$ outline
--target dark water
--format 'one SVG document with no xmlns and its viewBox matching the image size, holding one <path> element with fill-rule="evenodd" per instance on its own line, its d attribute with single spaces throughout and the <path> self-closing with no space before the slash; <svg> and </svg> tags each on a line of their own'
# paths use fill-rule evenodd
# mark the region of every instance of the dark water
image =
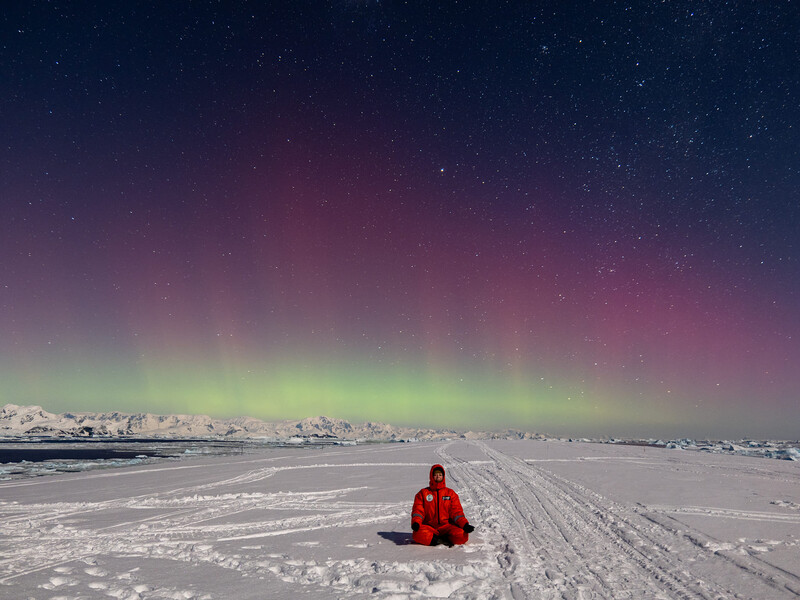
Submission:
<svg viewBox="0 0 800 600">
<path fill-rule="evenodd" d="M 75 460 L 80 461 L 128 460 L 144 457 L 151 458 L 171 458 L 193 454 L 228 454 L 241 452 L 243 448 L 242 442 L 214 442 L 206 440 L 181 439 L 175 440 L 151 439 L 132 439 L 115 441 L 67 440 L 53 440 L 40 439 L 33 441 L 0 442 L 0 464 L 11 464 L 25 461 L 34 463 Z"/>
<path fill-rule="evenodd" d="M 39 438 L 26 440 L 6 438 L 0 440 L 0 481 L 43 476 L 63 473 L 129 466 L 164 460 L 181 460 L 202 457 L 262 452 L 267 449 L 282 448 L 301 449 L 293 444 L 248 440 L 171 439 L 116 438 L 112 439 L 89 439 Z M 322 446 L 306 445 L 306 449 L 312 446 L 319 450 Z"/>
<path fill-rule="evenodd" d="M 87 460 L 133 459 L 137 457 L 146 456 L 150 458 L 162 458 L 176 456 L 171 452 L 144 448 L 136 449 L 84 448 L 60 448 L 56 447 L 36 448 L 27 448 L 23 449 L 17 448 L 9 449 L 0 447 L 0 463 L 16 463 L 24 461 L 31 462 L 43 462 L 55 460 Z"/>
</svg>

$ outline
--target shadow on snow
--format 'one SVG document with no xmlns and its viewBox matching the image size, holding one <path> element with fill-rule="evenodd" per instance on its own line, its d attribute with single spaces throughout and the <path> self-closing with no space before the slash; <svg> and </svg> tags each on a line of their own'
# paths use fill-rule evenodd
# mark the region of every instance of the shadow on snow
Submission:
<svg viewBox="0 0 800 600">
<path fill-rule="evenodd" d="M 384 532 L 378 532 L 378 535 L 385 539 L 390 541 L 398 545 L 408 545 L 413 543 L 412 538 L 412 534 L 407 532 L 396 532 L 394 531 L 388 532 L 382 531 Z"/>
</svg>

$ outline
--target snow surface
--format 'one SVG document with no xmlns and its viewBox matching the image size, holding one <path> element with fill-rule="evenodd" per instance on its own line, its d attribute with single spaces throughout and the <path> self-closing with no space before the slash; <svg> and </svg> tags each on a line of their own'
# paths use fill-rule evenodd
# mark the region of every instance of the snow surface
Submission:
<svg viewBox="0 0 800 600">
<path fill-rule="evenodd" d="M 265 450 L 243 455 L 193 458 L 181 461 L 0 482 L 0 599 L 165 599 L 428 598 L 645 599 L 796 598 L 800 592 L 800 463 L 642 447 L 542 441 L 457 441 Z M 415 492 L 426 484 L 430 464 L 442 461 L 475 529 L 468 544 L 454 549 L 410 544 L 410 507 Z"/>
</svg>

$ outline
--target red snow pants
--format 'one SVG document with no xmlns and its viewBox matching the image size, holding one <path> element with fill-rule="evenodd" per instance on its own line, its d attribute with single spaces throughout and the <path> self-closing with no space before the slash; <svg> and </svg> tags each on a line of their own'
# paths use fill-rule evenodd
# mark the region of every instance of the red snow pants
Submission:
<svg viewBox="0 0 800 600">
<path fill-rule="evenodd" d="M 459 545 L 467 542 L 469 536 L 460 528 L 454 525 L 446 523 L 437 528 L 425 524 L 421 524 L 419 529 L 412 534 L 412 538 L 414 542 L 423 545 L 429 545 L 433 536 L 437 535 L 441 538 L 448 538 L 454 544 Z"/>
</svg>

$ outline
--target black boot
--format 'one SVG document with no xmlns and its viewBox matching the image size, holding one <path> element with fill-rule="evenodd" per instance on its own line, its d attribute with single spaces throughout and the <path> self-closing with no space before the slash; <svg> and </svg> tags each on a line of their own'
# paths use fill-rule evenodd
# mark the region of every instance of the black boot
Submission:
<svg viewBox="0 0 800 600">
<path fill-rule="evenodd" d="M 431 540 L 430 546 L 444 545 L 450 548 L 454 546 L 453 542 L 446 536 L 441 537 L 437 535 L 434 535 Z"/>
</svg>

